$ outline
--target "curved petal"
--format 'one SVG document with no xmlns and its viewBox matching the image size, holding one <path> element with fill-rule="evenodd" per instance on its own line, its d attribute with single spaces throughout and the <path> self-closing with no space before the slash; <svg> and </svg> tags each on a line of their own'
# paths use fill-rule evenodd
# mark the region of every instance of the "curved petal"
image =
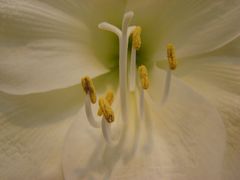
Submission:
<svg viewBox="0 0 240 180">
<path fill-rule="evenodd" d="M 240 47 L 240 37 L 239 37 L 233 41 L 220 49 L 210 53 L 201 56 L 195 57 L 188 59 L 184 59 L 180 60 L 179 68 L 177 69 L 176 74 L 178 76 L 185 79 L 193 78 L 206 83 L 212 86 L 214 86 L 239 95 L 240 93 Z"/>
<path fill-rule="evenodd" d="M 33 42 L 21 47 L 10 47 L 0 48 L 1 59 L 0 62 L 0 90 L 12 94 L 26 94 L 36 92 L 42 92 L 60 88 L 63 88 L 71 86 L 80 82 L 80 78 L 87 75 L 91 77 L 95 77 L 108 71 L 96 58 L 91 51 L 82 46 L 64 41 L 52 40 L 43 40 Z"/>
<path fill-rule="evenodd" d="M 136 15 L 134 19 L 135 19 L 136 24 L 143 26 L 143 46 L 148 48 L 149 51 L 156 53 L 153 59 L 157 61 L 158 60 L 165 57 L 166 46 L 169 42 L 175 44 L 177 51 L 178 57 L 184 57 L 209 52 L 226 44 L 240 34 L 239 28 L 240 4 L 238 0 L 203 1 L 192 0 L 182 1 L 175 0 L 171 1 L 160 1 L 156 0 L 148 1 L 136 1 L 134 0 L 129 2 L 128 9 L 133 9 Z M 148 12 L 147 14 L 143 12 Z"/>
<path fill-rule="evenodd" d="M 136 115 L 135 95 L 131 94 L 131 117 L 126 126 L 122 126 L 122 134 L 117 133 L 117 130 L 112 132 L 120 136 L 120 140 L 117 146 L 107 146 L 103 139 L 100 130 L 90 127 L 86 120 L 85 112 L 81 110 L 81 118 L 75 121 L 69 131 L 65 142 L 63 158 L 63 167 L 65 179 L 109 179 L 171 179 L 182 180 L 199 179 L 218 179 L 221 175 L 222 161 L 225 143 L 225 131 L 221 120 L 218 114 L 214 108 L 200 96 L 180 81 L 174 80 L 174 91 L 171 92 L 171 96 L 165 107 L 152 106 L 153 102 L 147 101 L 147 118 L 143 121 L 139 121 Z M 159 87 L 156 82 L 153 82 L 154 89 Z M 122 124 L 117 124 L 117 128 Z M 155 92 L 160 91 L 157 88 Z"/>
<path fill-rule="evenodd" d="M 61 155 L 65 136 L 68 129 L 74 119 L 79 119 L 79 112 L 84 98 L 81 86 L 77 85 L 70 88 L 43 93 L 19 96 L 0 93 L 0 100 L 1 104 L 0 111 L 0 159 L 1 163 L 0 168 L 1 179 L 23 179 L 30 180 L 34 179 L 53 180 L 58 180 L 63 179 L 61 165 Z M 94 83 L 96 87 L 97 92 L 101 92 L 107 88 L 103 85 L 107 83 L 113 87 L 115 86 L 113 79 L 116 75 L 114 72 L 94 79 Z"/>
<path fill-rule="evenodd" d="M 86 12 L 84 4 L 79 4 L 79 6 L 74 6 L 70 1 L 59 2 L 52 3 L 48 2 L 31 0 L 27 1 L 9 1 L 1 0 L 0 3 L 0 51 L 1 55 L 0 62 L 1 73 L 0 84 L 0 90 L 12 94 L 24 94 L 48 91 L 60 88 L 64 88 L 78 83 L 81 76 L 88 75 L 94 77 L 108 71 L 104 66 L 100 60 L 109 62 L 110 58 L 104 58 L 99 56 L 98 51 L 96 53 L 94 46 L 98 45 L 98 49 L 104 48 L 108 51 L 110 50 L 101 44 L 103 44 L 99 38 L 92 36 L 93 32 L 88 29 L 98 30 L 97 25 L 100 21 L 104 21 L 104 19 L 99 20 L 97 23 L 92 21 L 92 24 L 87 24 L 89 16 Z M 85 4 L 91 8 L 87 9 L 92 13 L 93 6 L 89 4 Z M 63 8 L 71 6 L 70 5 L 73 7 L 71 12 Z M 76 15 L 76 7 L 80 13 Z M 92 20 L 96 16 L 91 16 Z M 93 29 L 93 23 L 95 23 L 95 27 Z"/>
<path fill-rule="evenodd" d="M 240 43 L 240 37 L 224 47 L 214 52 L 205 55 L 200 57 L 196 57 L 188 60 L 183 61 L 180 65 L 176 73 L 180 77 L 188 83 L 197 91 L 204 96 L 209 99 L 210 102 L 216 106 L 222 117 L 227 131 L 227 145 L 228 143 L 224 164 L 224 179 L 228 180 L 228 179 L 232 180 L 240 177 L 240 174 L 238 170 L 240 159 L 239 153 L 240 151 L 240 93 L 240 55 L 239 51 Z"/>
</svg>

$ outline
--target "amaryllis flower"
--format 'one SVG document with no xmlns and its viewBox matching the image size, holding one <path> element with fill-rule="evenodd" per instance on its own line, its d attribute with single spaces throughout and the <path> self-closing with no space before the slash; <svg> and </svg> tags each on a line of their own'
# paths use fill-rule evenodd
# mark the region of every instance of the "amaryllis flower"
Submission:
<svg viewBox="0 0 240 180">
<path fill-rule="evenodd" d="M 240 64 L 239 59 L 240 35 L 240 3 L 236 0 L 202 1 L 114 1 L 56 0 L 52 1 L 42 0 L 0 0 L 0 55 L 0 96 L 1 104 L 0 133 L 0 178 L 5 179 L 110 179 L 184 179 L 235 180 L 240 178 L 239 166 L 240 158 Z M 141 28 L 141 47 L 134 46 L 134 33 L 139 38 Z"/>
</svg>

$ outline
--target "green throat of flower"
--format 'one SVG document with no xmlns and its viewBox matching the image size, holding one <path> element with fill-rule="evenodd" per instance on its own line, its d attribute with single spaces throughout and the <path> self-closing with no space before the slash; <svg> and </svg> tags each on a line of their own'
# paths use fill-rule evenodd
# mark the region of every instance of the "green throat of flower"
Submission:
<svg viewBox="0 0 240 180">
<path fill-rule="evenodd" d="M 142 65 L 137 68 L 136 62 L 136 51 L 141 48 L 141 33 L 142 29 L 138 26 L 131 26 L 129 25 L 134 15 L 132 11 L 125 13 L 122 22 L 122 26 L 121 30 L 115 26 L 109 23 L 105 22 L 100 23 L 98 27 L 103 30 L 109 31 L 117 35 L 119 40 L 119 80 L 120 102 L 121 111 L 120 112 L 120 116 L 124 123 L 125 122 L 129 121 L 128 103 L 127 99 L 130 92 L 140 91 L 139 100 L 139 116 L 144 119 L 144 94 L 147 90 L 149 86 L 149 82 L 148 71 L 145 65 Z M 103 136 L 108 144 L 115 144 L 111 137 L 111 123 L 114 122 L 114 112 L 111 106 L 114 99 L 114 95 L 112 91 L 107 92 L 106 97 L 99 97 L 98 102 L 99 108 L 97 114 L 98 116 L 102 117 L 102 121 L 97 121 L 93 113 L 92 108 L 92 104 L 96 103 L 97 98 L 94 86 L 92 80 L 88 77 L 84 77 L 82 80 L 82 85 L 84 90 L 86 94 L 85 103 L 85 109 L 87 118 L 91 126 L 95 128 L 102 128 Z M 167 99 L 169 93 L 171 80 L 171 70 L 176 69 L 176 63 L 175 50 L 173 44 L 167 44 L 167 54 L 169 65 L 169 69 L 166 76 L 163 94 L 162 97 L 162 103 L 165 103 Z M 129 40 L 130 36 L 132 39 L 131 57 L 129 71 L 128 73 L 128 50 Z M 138 78 L 136 76 L 137 69 L 139 74 Z M 137 79 L 138 79 L 139 85 L 137 87 Z"/>
</svg>

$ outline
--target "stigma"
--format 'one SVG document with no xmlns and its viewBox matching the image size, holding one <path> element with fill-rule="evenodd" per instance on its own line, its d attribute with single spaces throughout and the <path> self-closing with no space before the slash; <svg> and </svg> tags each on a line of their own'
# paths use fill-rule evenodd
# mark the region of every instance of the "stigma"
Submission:
<svg viewBox="0 0 240 180">
<path fill-rule="evenodd" d="M 146 90 L 147 89 L 149 88 L 149 82 L 148 71 L 146 67 L 147 66 L 142 65 L 140 67 L 139 65 L 138 71 L 140 79 L 141 85 L 142 88 Z"/>
<path fill-rule="evenodd" d="M 167 59 L 168 57 L 169 66 L 171 70 L 175 70 L 177 65 L 176 57 L 175 53 L 175 49 L 173 45 L 172 44 L 168 44 L 167 47 Z"/>
<path fill-rule="evenodd" d="M 91 78 L 87 76 L 83 78 L 82 77 L 81 82 L 83 89 L 88 96 L 89 94 L 90 99 L 93 104 L 95 104 L 97 99 L 96 97 L 96 93 L 95 88 L 91 79 L 89 79 Z"/>
</svg>

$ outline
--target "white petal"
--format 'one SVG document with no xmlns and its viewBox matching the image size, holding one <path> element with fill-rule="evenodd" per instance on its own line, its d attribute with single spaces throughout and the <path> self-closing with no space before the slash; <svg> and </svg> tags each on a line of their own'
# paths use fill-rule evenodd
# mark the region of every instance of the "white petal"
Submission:
<svg viewBox="0 0 240 180">
<path fill-rule="evenodd" d="M 34 179 L 45 180 L 59 180 L 63 179 L 61 167 L 61 151 L 65 135 L 72 120 L 78 118 L 77 113 L 81 106 L 82 95 L 80 86 L 76 86 L 68 89 L 59 90 L 41 94 L 18 96 L 14 96 L 1 93 L 0 96 L 1 107 L 0 120 L 0 155 L 1 167 L 0 169 L 1 179 L 21 179 L 30 180 Z"/>
<path fill-rule="evenodd" d="M 11 47 L 4 47 L 0 48 L 1 59 L 0 62 L 0 90 L 8 93 L 17 94 L 23 94 L 47 91 L 59 88 L 63 88 L 71 86 L 80 82 L 80 78 L 87 75 L 91 77 L 95 77 L 108 71 L 97 59 L 90 50 L 80 44 L 65 41 L 53 40 L 40 40 L 38 41 L 34 41 L 23 46 Z"/>
<path fill-rule="evenodd" d="M 205 96 L 210 102 L 216 106 L 220 113 L 224 121 L 225 126 L 227 131 L 227 140 L 228 144 L 224 164 L 224 179 L 231 180 L 238 179 L 240 175 L 238 168 L 240 165 L 240 120 L 240 57 L 239 49 L 240 45 L 240 37 L 226 46 L 212 53 L 206 55 L 202 57 L 195 58 L 183 61 L 180 65 L 177 71 L 177 74 L 197 91 L 201 94 Z"/>
<path fill-rule="evenodd" d="M 4 0 L 0 0 L 0 6 L 1 34 L 0 38 L 2 44 L 6 44 L 11 45 L 11 43 L 21 43 L 28 42 L 29 40 L 45 38 L 74 39 L 87 40 L 88 34 L 87 35 L 88 29 L 84 23 L 72 16 L 59 9 L 57 9 L 42 2 L 31 0 L 26 1 L 10 0 L 12 1 Z M 85 32 L 85 37 L 80 35 Z"/>
<path fill-rule="evenodd" d="M 1 55 L 0 64 L 1 73 L 0 84 L 0 90 L 12 94 L 23 94 L 47 91 L 59 88 L 64 88 L 79 83 L 81 77 L 87 75 L 94 77 L 107 71 L 96 57 L 95 52 L 91 50 L 90 39 L 90 33 L 86 25 L 79 19 L 70 15 L 61 9 L 57 9 L 45 3 L 37 1 L 6 1 L 2 0 L 0 3 L 1 24 L 0 39 L 1 43 L 0 51 Z"/>
<path fill-rule="evenodd" d="M 230 41 L 240 34 L 239 28 L 240 24 L 239 20 L 240 16 L 240 4 L 238 0 L 234 0 L 230 2 L 226 0 L 210 1 L 212 0 L 202 1 L 193 0 L 183 1 L 160 1 L 156 0 L 148 1 L 137 1 L 132 0 L 127 7 L 135 12 L 135 23 L 143 26 L 143 39 L 144 47 L 148 47 L 147 52 L 151 51 L 157 54 L 153 58 L 157 60 L 166 56 L 165 53 L 167 43 L 173 43 L 176 47 L 178 57 L 190 56 L 211 51 L 222 46 Z"/>
<path fill-rule="evenodd" d="M 168 100 L 162 112 L 158 113 L 163 119 L 163 123 L 159 124 L 160 128 L 162 126 L 166 127 L 165 131 L 169 138 L 169 141 L 178 139 L 180 142 L 172 142 L 171 146 L 173 146 L 173 152 L 178 151 L 178 147 L 180 152 L 184 153 L 183 148 L 187 151 L 186 155 L 188 158 L 183 158 L 180 156 L 176 155 L 174 163 L 191 177 L 196 176 L 194 179 L 220 179 L 222 171 L 222 165 L 225 147 L 225 132 L 224 125 L 218 113 L 214 107 L 195 91 L 187 86 L 185 83 L 173 77 L 170 89 L 170 92 Z M 152 97 L 154 105 L 160 104 L 163 86 L 166 73 L 153 67 L 151 77 L 150 96 Z M 159 108 L 155 108 L 155 111 L 159 111 Z M 185 161 L 189 158 L 192 160 Z M 192 171 L 188 169 L 192 167 Z M 205 115 L 209 116 L 208 119 Z M 173 127 L 175 123 L 175 127 Z"/>
<path fill-rule="evenodd" d="M 81 178 L 92 179 L 153 179 L 185 180 L 196 179 L 219 179 L 221 171 L 221 167 L 225 143 L 225 131 L 219 115 L 213 107 L 200 96 L 181 82 L 174 80 L 174 89 L 171 93 L 167 106 L 163 107 L 148 105 L 149 109 L 146 120 L 141 122 L 134 114 L 136 106 L 134 102 L 134 94 L 131 98 L 131 116 L 130 121 L 126 124 L 128 128 L 123 131 L 121 142 L 117 147 L 110 147 L 105 144 L 100 130 L 90 127 L 86 119 L 84 111 L 81 111 L 81 119 L 75 121 L 69 131 L 65 142 L 63 158 L 63 168 L 65 178 L 73 180 Z M 155 88 L 160 87 L 154 82 Z M 157 109 L 159 113 L 153 112 Z M 156 92 L 160 91 L 156 88 Z"/>
<path fill-rule="evenodd" d="M 208 85 L 216 86 L 225 90 L 236 94 L 240 94 L 240 47 L 240 38 L 238 38 L 220 49 L 211 53 L 209 53 L 199 57 L 194 57 L 189 59 L 185 59 L 179 60 L 179 67 L 176 72 L 178 76 L 186 79 L 191 78 L 197 79 L 204 82 L 210 84 Z"/>
</svg>

